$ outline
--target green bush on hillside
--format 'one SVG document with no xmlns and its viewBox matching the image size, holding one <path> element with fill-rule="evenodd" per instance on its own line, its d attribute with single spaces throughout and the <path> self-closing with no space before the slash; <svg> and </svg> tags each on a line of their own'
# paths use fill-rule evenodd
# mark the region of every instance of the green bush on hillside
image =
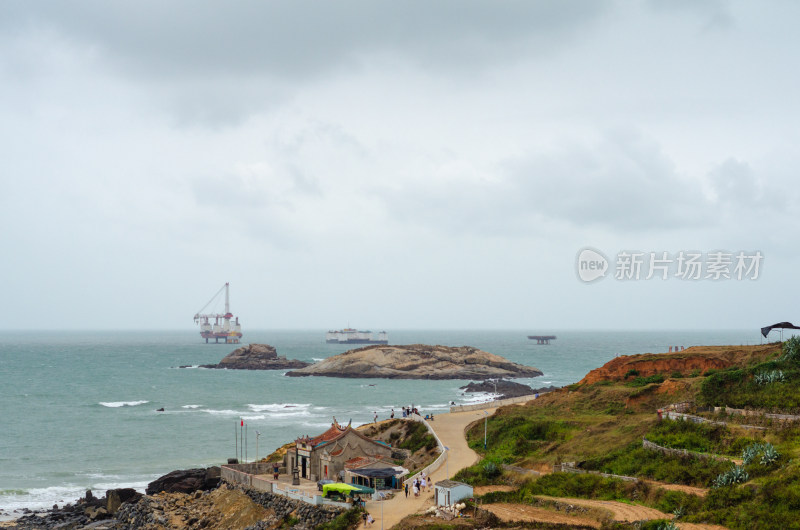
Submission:
<svg viewBox="0 0 800 530">
<path fill-rule="evenodd" d="M 420 422 L 406 422 L 405 429 L 405 440 L 398 445 L 399 448 L 408 450 L 413 453 L 424 447 L 429 450 L 436 448 L 436 440 L 428 431 L 425 425 Z"/>
<path fill-rule="evenodd" d="M 698 397 L 698 404 L 709 406 L 726 406 L 736 408 L 751 408 L 784 411 L 788 413 L 800 409 L 800 393 L 795 385 L 800 381 L 800 365 L 782 360 L 772 360 L 746 368 L 731 368 L 718 371 L 703 380 Z M 770 384 L 783 382 L 787 384 Z"/>
<path fill-rule="evenodd" d="M 782 361 L 792 363 L 796 363 L 800 361 L 800 337 L 796 336 L 793 336 L 782 344 L 783 355 L 781 358 Z"/>
<path fill-rule="evenodd" d="M 599 457 L 584 461 L 582 467 L 586 469 L 601 471 L 605 473 L 646 478 L 659 481 L 701 487 L 705 487 L 713 481 L 715 477 L 726 470 L 730 464 L 726 462 L 674 455 L 668 455 L 645 449 L 641 446 L 641 442 L 636 442 L 626 447 Z"/>
<path fill-rule="evenodd" d="M 658 384 L 663 383 L 665 379 L 664 375 L 660 374 L 656 374 L 646 377 L 637 377 L 632 381 L 626 383 L 626 386 L 635 387 L 642 387 L 651 384 Z"/>
<path fill-rule="evenodd" d="M 503 472 L 501 463 L 496 459 L 484 459 L 473 465 L 462 469 L 454 475 L 453 480 L 463 482 L 475 486 L 494 484 L 500 483 L 502 480 Z"/>
<path fill-rule="evenodd" d="M 727 426 L 708 423 L 698 423 L 681 419 L 679 420 L 663 420 L 650 429 L 646 435 L 648 440 L 660 446 L 678 449 L 684 449 L 695 452 L 734 455 L 738 455 L 744 447 L 755 442 L 752 438 L 736 437 Z"/>
</svg>

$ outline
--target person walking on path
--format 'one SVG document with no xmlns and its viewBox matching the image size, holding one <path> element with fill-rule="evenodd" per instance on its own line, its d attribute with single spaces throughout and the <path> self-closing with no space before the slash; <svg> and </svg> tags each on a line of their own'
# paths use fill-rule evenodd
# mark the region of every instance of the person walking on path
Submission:
<svg viewBox="0 0 800 530">
<path fill-rule="evenodd" d="M 405 497 L 408 498 L 409 489 L 408 484 L 407 482 L 404 486 L 405 493 Z"/>
</svg>

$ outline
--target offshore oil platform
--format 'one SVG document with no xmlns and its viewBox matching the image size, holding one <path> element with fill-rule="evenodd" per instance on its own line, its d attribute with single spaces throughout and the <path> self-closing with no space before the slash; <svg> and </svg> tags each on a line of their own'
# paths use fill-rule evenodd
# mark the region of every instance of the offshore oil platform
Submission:
<svg viewBox="0 0 800 530">
<path fill-rule="evenodd" d="M 194 322 L 200 324 L 200 333 L 205 342 L 209 344 L 209 339 L 214 339 L 214 343 L 219 343 L 221 338 L 223 343 L 239 343 L 242 336 L 241 327 L 238 318 L 233 315 L 230 311 L 229 296 L 229 283 L 226 282 L 210 301 L 194 315 Z M 204 313 L 209 306 L 214 307 L 214 304 L 218 304 L 221 295 L 224 290 L 224 313 Z M 212 326 L 211 319 L 215 319 Z M 233 324 L 230 319 L 234 319 Z"/>
</svg>

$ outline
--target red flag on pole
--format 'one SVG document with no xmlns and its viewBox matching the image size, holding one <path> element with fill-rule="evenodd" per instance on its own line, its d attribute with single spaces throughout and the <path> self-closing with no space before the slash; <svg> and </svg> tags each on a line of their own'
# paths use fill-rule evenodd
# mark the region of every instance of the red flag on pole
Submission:
<svg viewBox="0 0 800 530">
<path fill-rule="evenodd" d="M 240 425 L 241 426 L 243 426 L 243 420 L 242 418 Z"/>
</svg>

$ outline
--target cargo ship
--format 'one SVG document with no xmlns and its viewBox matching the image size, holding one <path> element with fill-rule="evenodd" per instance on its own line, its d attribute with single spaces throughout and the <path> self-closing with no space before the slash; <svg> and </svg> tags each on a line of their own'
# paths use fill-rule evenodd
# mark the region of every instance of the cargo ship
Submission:
<svg viewBox="0 0 800 530">
<path fill-rule="evenodd" d="M 384 330 L 375 334 L 371 331 L 360 331 L 353 328 L 343 328 L 345 329 L 334 331 L 328 331 L 326 334 L 326 343 L 333 344 L 388 344 L 388 334 Z"/>
<path fill-rule="evenodd" d="M 194 315 L 194 322 L 200 324 L 200 334 L 207 344 L 211 338 L 215 343 L 219 343 L 221 339 L 223 343 L 239 343 L 242 336 L 241 326 L 238 319 L 230 312 L 229 295 L 229 283 L 225 283 L 222 287 L 207 304 Z M 206 309 L 219 301 L 220 296 L 224 291 L 224 313 L 204 313 Z M 211 322 L 212 318 L 214 322 L 212 326 Z M 230 319 L 234 319 L 233 323 Z"/>
</svg>

